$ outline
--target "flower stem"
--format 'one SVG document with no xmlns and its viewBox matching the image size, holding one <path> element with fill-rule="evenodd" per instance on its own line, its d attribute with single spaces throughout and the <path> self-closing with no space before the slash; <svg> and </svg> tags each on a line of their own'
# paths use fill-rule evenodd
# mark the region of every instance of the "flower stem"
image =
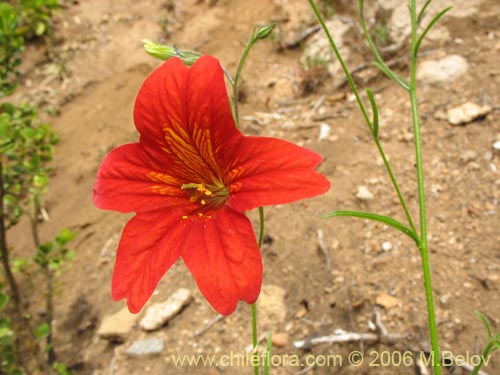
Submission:
<svg viewBox="0 0 500 375">
<path fill-rule="evenodd" d="M 259 370 L 257 348 L 258 343 L 257 326 L 257 310 L 256 303 L 255 303 L 251 305 L 252 313 L 252 335 L 253 355 L 254 361 L 253 359 L 254 373 L 255 375 L 259 375 Z"/>
<path fill-rule="evenodd" d="M 248 41 L 242 56 L 239 63 L 234 79 L 232 83 L 233 93 L 233 115 L 237 128 L 239 128 L 239 111 L 238 107 L 239 95 L 239 86 L 241 78 L 241 74 L 245 63 L 248 57 L 250 51 L 255 41 L 253 34 Z"/>
<path fill-rule="evenodd" d="M 332 36 L 314 0 L 308 0 L 328 39 L 337 59 L 341 66 L 351 90 L 355 97 L 364 119 L 372 135 L 374 134 L 374 125 L 368 116 L 368 112 L 362 100 L 358 90 L 350 72 L 340 53 Z M 415 227 L 405 200 L 394 174 L 391 166 L 377 136 L 373 136 L 374 139 L 392 183 L 404 212 L 406 218 L 411 229 L 415 231 Z M 364 5 L 361 1 L 360 6 Z"/>
<path fill-rule="evenodd" d="M 259 375 L 259 368 L 257 358 L 257 351 L 256 353 L 258 343 L 257 322 L 257 310 L 256 303 L 251 305 L 252 311 L 252 342 L 254 350 L 254 374 Z M 264 211 L 263 207 L 259 207 L 259 227 L 258 246 L 260 250 L 263 244 L 264 234 L 264 226 L 265 222 Z"/>
<path fill-rule="evenodd" d="M 416 0 L 410 0 L 411 30 L 411 45 L 412 49 L 410 73 L 410 87 L 409 91 L 414 132 L 415 151 L 416 159 L 420 222 L 420 249 L 424 278 L 425 292 L 427 304 L 429 330 L 431 342 L 433 367 L 435 375 L 441 375 L 438 338 L 432 287 L 427 235 L 427 230 L 426 207 L 422 149 L 418 107 L 416 91 L 416 80 L 418 44 L 417 33 L 417 9 Z"/>
</svg>

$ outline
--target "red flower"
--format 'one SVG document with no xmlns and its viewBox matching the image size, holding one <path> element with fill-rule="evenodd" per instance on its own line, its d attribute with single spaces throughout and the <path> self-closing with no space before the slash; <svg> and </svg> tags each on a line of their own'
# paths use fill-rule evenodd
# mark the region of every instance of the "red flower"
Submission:
<svg viewBox="0 0 500 375">
<path fill-rule="evenodd" d="M 112 283 L 112 296 L 114 300 L 126 298 L 130 312 L 138 312 L 150 297 L 161 278 L 180 256 L 183 260 L 209 303 L 221 314 L 231 314 L 240 299 L 250 303 L 255 302 L 259 294 L 262 280 L 262 263 L 252 226 L 244 212 L 257 207 L 286 203 L 322 194 L 329 189 L 329 183 L 326 178 L 313 170 L 323 159 L 316 153 L 280 139 L 244 136 L 235 126 L 231 113 L 222 69 L 217 59 L 204 55 L 190 69 L 175 58 L 166 62 L 148 77 L 140 90 L 135 104 L 134 119 L 140 138 L 139 142 L 118 147 L 107 156 L 99 169 L 94 190 L 94 203 L 98 208 L 137 213 L 125 226 L 118 248 Z"/>
</svg>

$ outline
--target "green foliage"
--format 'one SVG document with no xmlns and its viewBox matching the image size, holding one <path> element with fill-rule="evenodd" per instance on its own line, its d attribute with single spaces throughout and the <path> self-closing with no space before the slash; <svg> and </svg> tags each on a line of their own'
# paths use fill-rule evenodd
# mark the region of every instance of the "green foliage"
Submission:
<svg viewBox="0 0 500 375">
<path fill-rule="evenodd" d="M 484 348 L 481 356 L 480 357 L 480 363 L 476 365 L 471 374 L 474 375 L 478 374 L 481 368 L 494 351 L 500 349 L 500 332 L 495 336 L 493 335 L 489 321 L 485 315 L 478 311 L 476 311 L 476 314 L 482 322 L 485 327 L 486 331 L 487 331 L 488 341 Z"/>
<path fill-rule="evenodd" d="M 4 311 L 9 301 L 9 297 L 3 290 L 3 285 L 0 283 L 0 373 L 8 375 L 21 375 L 22 371 L 18 367 L 15 360 L 15 349 L 14 344 L 16 340 L 16 335 L 11 326 L 10 319 L 6 317 Z"/>
<path fill-rule="evenodd" d="M 30 39 L 36 36 L 41 36 L 50 32 L 52 27 L 52 19 L 53 11 L 59 8 L 59 0 L 12 0 L 8 2 L 2 1 L 0 4 L 0 98 L 11 95 L 16 90 L 16 79 L 19 74 L 17 69 L 21 62 L 20 55 L 24 49 L 26 39 Z"/>
<path fill-rule="evenodd" d="M 21 62 L 19 55 L 24 49 L 24 38 L 22 29 L 20 27 L 20 16 L 14 7 L 8 3 L 2 2 L 0 5 L 0 98 L 7 96 L 13 93 L 16 87 L 14 76 L 18 75 L 17 68 Z"/>
<path fill-rule="evenodd" d="M 65 261 L 73 260 L 75 252 L 70 250 L 66 245 L 76 237 L 76 233 L 64 227 L 53 242 L 47 242 L 39 246 L 36 254 L 34 258 L 35 261 L 42 269 L 47 268 L 56 273 L 58 273 L 62 270 L 62 266 Z"/>
<path fill-rule="evenodd" d="M 47 169 L 47 163 L 52 160 L 53 146 L 58 142 L 58 138 L 49 125 L 39 122 L 36 109 L 27 105 L 15 106 L 4 102 L 0 107 L 0 152 L 2 156 L 3 182 L 5 219 L 8 227 L 15 225 L 24 212 L 23 202 L 29 197 L 39 197 L 45 190 L 48 182 Z"/>
<path fill-rule="evenodd" d="M 30 39 L 36 36 L 41 36 L 51 32 L 52 28 L 52 20 L 53 12 L 59 8 L 59 0 L 18 0 L 14 2 L 20 14 L 22 21 L 23 29 L 27 38 Z"/>
<path fill-rule="evenodd" d="M 59 375 L 71 375 L 65 364 L 57 362 L 55 362 L 52 366 L 52 367 L 56 372 Z"/>
</svg>

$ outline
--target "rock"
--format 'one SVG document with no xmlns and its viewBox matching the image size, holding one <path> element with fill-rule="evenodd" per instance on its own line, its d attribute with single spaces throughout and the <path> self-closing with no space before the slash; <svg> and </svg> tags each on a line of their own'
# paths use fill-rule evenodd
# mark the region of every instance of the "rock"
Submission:
<svg viewBox="0 0 500 375">
<path fill-rule="evenodd" d="M 451 55 L 440 59 L 424 61 L 419 64 L 417 74 L 417 78 L 430 83 L 437 83 L 450 82 L 454 80 L 467 72 L 468 68 L 468 64 L 466 59 L 459 55 Z"/>
<path fill-rule="evenodd" d="M 181 288 L 171 295 L 168 299 L 161 303 L 155 303 L 148 308 L 144 317 L 140 323 L 141 328 L 146 331 L 152 331 L 161 327 L 173 317 L 185 306 L 192 300 L 192 295 L 190 290 L 183 288 Z"/>
<path fill-rule="evenodd" d="M 500 141 L 496 141 L 493 145 L 493 148 L 498 151 L 500 151 Z"/>
<path fill-rule="evenodd" d="M 328 138 L 330 134 L 330 130 L 331 130 L 329 125 L 325 123 L 322 123 L 320 126 L 320 131 L 318 137 L 318 142 Z"/>
<path fill-rule="evenodd" d="M 356 197 L 361 200 L 364 201 L 372 200 L 374 197 L 374 196 L 366 186 L 362 185 L 357 188 L 357 190 Z"/>
<path fill-rule="evenodd" d="M 491 107 L 486 105 L 484 106 L 480 106 L 471 102 L 467 102 L 457 107 L 452 108 L 447 111 L 447 118 L 449 123 L 453 125 L 463 125 L 484 117 L 492 111 Z"/>
<path fill-rule="evenodd" d="M 392 248 L 393 247 L 391 242 L 387 241 L 382 244 L 382 249 L 385 251 L 390 251 Z"/>
<path fill-rule="evenodd" d="M 333 77 L 343 76 L 340 65 L 341 64 L 335 63 L 336 58 L 328 39 L 324 32 L 318 32 L 306 42 L 306 45 L 300 61 L 303 67 L 308 67 L 316 64 L 325 64 L 328 70 L 328 73 Z M 349 61 L 349 57 L 351 54 L 351 50 L 350 46 L 345 45 L 343 40 L 344 34 L 348 32 L 351 29 L 352 25 L 346 21 L 336 17 L 335 18 L 326 22 L 326 25 L 333 35 L 333 37 L 341 55 L 345 61 Z"/>
<path fill-rule="evenodd" d="M 138 315 L 130 313 L 127 307 L 124 307 L 115 314 L 104 317 L 99 328 L 97 332 L 98 336 L 104 338 L 109 339 L 113 341 L 121 342 L 125 341 L 126 337 L 130 332 L 136 323 L 138 319 Z"/>
<path fill-rule="evenodd" d="M 283 332 L 279 332 L 277 333 L 273 333 L 272 338 L 272 345 L 279 348 L 285 347 L 288 344 L 289 340 L 289 335 Z"/>
<path fill-rule="evenodd" d="M 286 317 L 287 311 L 285 300 L 286 291 L 282 288 L 278 286 L 269 284 L 263 286 L 259 297 L 257 301 L 258 313 L 259 314 L 258 319 L 262 326 L 276 325 L 284 322 Z"/>
<path fill-rule="evenodd" d="M 165 345 L 163 339 L 159 337 L 152 337 L 133 342 L 126 350 L 126 354 L 130 356 L 140 356 L 157 355 L 161 353 L 164 349 Z"/>
<path fill-rule="evenodd" d="M 391 40 L 398 41 L 410 35 L 411 29 L 407 2 L 402 2 L 399 0 L 377 0 L 377 6 L 383 9 L 383 11 L 392 13 L 388 23 L 389 33 Z M 470 0 L 466 1 L 453 1 L 453 8 L 449 14 L 455 18 L 464 18 L 472 15 L 477 12 L 480 7 L 481 0 Z M 434 1 L 429 4 L 421 23 L 421 29 L 427 25 L 437 13 L 443 10 L 443 4 L 438 1 Z M 443 36 L 437 36 L 438 33 L 449 33 L 439 21 L 425 38 L 432 40 L 438 38 L 440 41 Z M 419 0 L 416 7 L 420 10 L 424 2 Z"/>
<path fill-rule="evenodd" d="M 388 294 L 382 293 L 376 296 L 375 302 L 376 304 L 381 306 L 385 308 L 390 308 L 398 306 L 401 302 L 401 300 Z"/>
</svg>

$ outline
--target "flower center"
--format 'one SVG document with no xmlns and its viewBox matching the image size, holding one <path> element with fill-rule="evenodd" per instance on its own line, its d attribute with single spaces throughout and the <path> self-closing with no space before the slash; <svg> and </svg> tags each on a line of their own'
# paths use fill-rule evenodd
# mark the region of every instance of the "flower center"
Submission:
<svg viewBox="0 0 500 375">
<path fill-rule="evenodd" d="M 216 210 L 223 206 L 229 198 L 229 190 L 220 182 L 213 185 L 207 185 L 203 183 L 189 183 L 181 185 L 181 189 L 185 191 L 189 194 L 189 201 L 197 206 L 193 212 L 196 212 L 199 217 L 203 217 L 205 213 Z M 183 218 L 187 218 L 186 214 Z"/>
</svg>

